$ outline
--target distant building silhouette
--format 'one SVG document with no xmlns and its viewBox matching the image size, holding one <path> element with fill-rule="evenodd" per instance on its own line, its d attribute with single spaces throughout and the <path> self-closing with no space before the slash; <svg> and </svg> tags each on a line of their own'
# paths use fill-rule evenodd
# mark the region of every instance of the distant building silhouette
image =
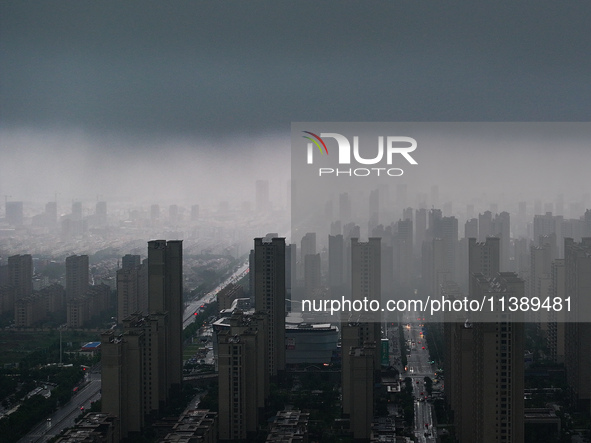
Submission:
<svg viewBox="0 0 591 443">
<path fill-rule="evenodd" d="M 504 272 L 509 270 L 510 246 L 510 214 L 504 211 L 499 214 L 496 214 L 492 221 L 492 231 L 494 235 L 500 238 L 500 270 Z"/>
<path fill-rule="evenodd" d="M 487 277 L 493 277 L 497 275 L 500 270 L 500 239 L 496 237 L 487 237 L 484 242 L 477 242 L 475 238 L 469 238 L 468 251 L 469 261 L 468 259 L 469 274 L 480 273 Z"/>
<path fill-rule="evenodd" d="M 24 255 L 16 255 L 8 257 L 8 285 L 15 287 L 15 300 L 31 295 L 33 288 L 32 277 L 33 279 L 33 263 L 32 256 L 28 254 Z"/>
<path fill-rule="evenodd" d="M 394 271 L 394 282 L 400 287 L 409 287 L 413 276 L 413 221 L 409 218 L 397 221 L 396 226 L 397 233 L 393 235 L 392 243 L 393 257 L 393 265 L 390 269 Z"/>
<path fill-rule="evenodd" d="M 191 221 L 194 222 L 199 220 L 200 214 L 200 206 L 196 204 L 195 204 L 191 206 Z"/>
<path fill-rule="evenodd" d="M 153 225 L 157 224 L 160 220 L 160 206 L 157 204 L 153 204 L 150 208 L 150 220 L 152 224 Z"/>
<path fill-rule="evenodd" d="M 12 201 L 10 202 L 6 202 L 5 207 L 6 221 L 9 225 L 14 226 L 22 226 L 24 221 L 23 208 L 23 202 L 19 201 Z"/>
<path fill-rule="evenodd" d="M 492 221 L 492 214 L 490 211 L 486 211 L 482 214 L 479 214 L 478 219 L 478 242 L 484 242 L 487 237 L 493 236 Z"/>
<path fill-rule="evenodd" d="M 255 208 L 258 214 L 268 212 L 270 207 L 269 194 L 269 184 L 268 180 L 257 180 L 255 186 L 256 186 L 255 195 Z"/>
<path fill-rule="evenodd" d="M 83 217 L 82 204 L 81 202 L 77 201 L 76 201 L 72 203 L 71 214 L 71 220 L 76 222 L 81 221 Z"/>
<path fill-rule="evenodd" d="M 95 223 L 97 227 L 102 227 L 100 228 L 107 226 L 107 203 L 104 201 L 100 201 L 96 203 L 95 210 Z"/>
<path fill-rule="evenodd" d="M 320 254 L 309 254 L 305 256 L 304 267 L 304 283 L 305 293 L 307 297 L 312 297 L 315 291 L 319 289 L 321 285 L 321 263 Z"/>
<path fill-rule="evenodd" d="M 341 290 L 344 283 L 344 240 L 343 235 L 340 234 L 336 235 L 329 235 L 328 250 L 329 259 L 328 268 L 328 280 L 331 291 L 335 292 Z"/>
<path fill-rule="evenodd" d="M 57 203 L 55 202 L 48 202 L 45 206 L 45 216 L 46 226 L 47 226 L 54 229 L 57 223 Z"/>
</svg>

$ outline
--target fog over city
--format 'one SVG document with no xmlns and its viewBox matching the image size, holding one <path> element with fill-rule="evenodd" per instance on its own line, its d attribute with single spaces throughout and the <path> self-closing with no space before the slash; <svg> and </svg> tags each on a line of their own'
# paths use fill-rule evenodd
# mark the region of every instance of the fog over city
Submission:
<svg viewBox="0 0 591 443">
<path fill-rule="evenodd" d="M 589 2 L 351 1 L 69 1 L 0 1 L 0 440 L 12 443 L 96 441 L 106 442 L 235 441 L 398 442 L 445 443 L 584 443 L 591 439 L 591 296 L 591 43 Z"/>
<path fill-rule="evenodd" d="M 220 199 L 238 204 L 252 199 L 255 179 L 269 179 L 272 199 L 282 206 L 289 176 L 289 128 L 292 121 L 573 121 L 588 118 L 589 88 L 587 77 L 590 59 L 576 55 L 590 43 L 583 19 L 587 5 L 570 5 L 550 15 L 541 5 L 533 9 L 523 5 L 457 5 L 422 7 L 374 1 L 372 8 L 353 4 L 348 10 L 329 4 L 315 5 L 315 14 L 308 14 L 308 2 L 262 7 L 231 2 L 155 4 L 148 8 L 137 2 L 54 6 L 5 1 L 1 7 L 0 55 L 2 59 L 0 145 L 0 193 L 3 199 L 42 203 L 57 198 L 59 202 L 108 200 L 126 203 L 214 204 Z M 577 153 L 585 146 L 564 146 L 561 141 L 543 148 L 534 140 L 516 143 L 496 140 L 465 145 L 459 152 L 417 150 L 421 174 L 417 184 L 408 176 L 409 192 L 425 192 L 433 183 L 440 186 L 442 196 L 459 204 L 488 195 L 502 205 L 503 195 L 512 199 L 516 190 L 526 199 L 564 193 L 566 201 L 579 199 L 585 165 Z M 487 192 L 487 186 L 465 185 L 489 170 L 504 170 L 505 186 Z M 566 169 L 571 180 L 567 184 L 560 178 Z"/>
<path fill-rule="evenodd" d="M 163 138 L 157 141 L 138 138 L 92 136 L 80 131 L 68 134 L 33 131 L 4 130 L 1 142 L 3 153 L 0 168 L 0 188 L 3 195 L 32 204 L 44 203 L 56 199 L 67 207 L 72 200 L 92 202 L 98 199 L 120 204 L 200 204 L 214 208 L 219 201 L 228 201 L 236 210 L 242 202 L 254 201 L 254 184 L 257 179 L 270 180 L 271 200 L 281 207 L 286 207 L 287 188 L 290 175 L 290 142 L 287 133 L 256 136 L 235 136 L 215 140 L 194 137 L 181 139 Z M 561 127 L 558 131 L 538 127 L 539 133 L 533 133 L 529 139 L 513 139 L 510 134 L 488 134 L 486 139 L 463 137 L 463 145 L 451 144 L 449 140 L 431 140 L 419 145 L 414 155 L 419 165 L 406 168 L 404 176 L 382 181 L 394 188 L 399 184 L 407 184 L 411 202 L 417 194 L 428 192 L 432 184 L 440 187 L 441 203 L 449 201 L 461 206 L 469 203 L 487 205 L 493 202 L 507 209 L 522 200 L 551 200 L 561 193 L 567 203 L 580 201 L 588 190 L 586 182 L 588 138 L 574 125 L 570 128 Z M 582 134 L 572 134 L 574 129 Z M 502 180 L 497 176 L 502 170 Z"/>
<path fill-rule="evenodd" d="M 56 192 L 58 201 L 68 206 L 72 200 L 93 202 L 98 199 L 120 204 L 199 204 L 216 207 L 219 201 L 229 201 L 236 209 L 242 202 L 253 200 L 255 180 L 263 178 L 271 182 L 273 199 L 285 205 L 287 183 L 289 176 L 289 145 L 288 134 L 270 134 L 257 137 L 246 136 L 222 137 L 211 139 L 195 137 L 176 138 L 172 136 L 155 138 L 91 135 L 78 130 L 69 133 L 27 130 L 4 130 L 1 142 L 3 160 L 0 166 L 0 188 L 3 194 L 12 196 L 12 200 L 20 200 L 32 203 L 43 203 L 54 200 Z"/>
</svg>

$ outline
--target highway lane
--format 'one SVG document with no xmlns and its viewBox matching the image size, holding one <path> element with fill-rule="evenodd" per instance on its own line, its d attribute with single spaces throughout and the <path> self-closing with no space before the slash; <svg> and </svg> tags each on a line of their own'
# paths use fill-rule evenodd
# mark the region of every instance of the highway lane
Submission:
<svg viewBox="0 0 591 443">
<path fill-rule="evenodd" d="M 73 426 L 76 418 L 80 415 L 82 405 L 86 411 L 90 408 L 91 403 L 99 399 L 101 387 L 100 373 L 94 373 L 89 376 L 88 384 L 82 388 L 73 396 L 69 402 L 61 407 L 50 416 L 50 420 L 44 420 L 40 423 L 24 437 L 20 439 L 18 443 L 41 443 L 46 442 L 58 435 L 65 429 Z"/>
<path fill-rule="evenodd" d="M 214 289 L 199 299 L 191 301 L 186 307 L 183 314 L 183 330 L 192 323 L 194 322 L 195 312 L 197 312 L 201 305 L 209 303 L 216 298 L 218 292 L 230 283 L 235 283 L 245 276 L 248 272 L 249 266 L 247 261 L 241 265 L 232 275 Z"/>
<path fill-rule="evenodd" d="M 69 402 L 58 409 L 55 413 L 50 416 L 50 420 L 44 420 L 32 429 L 27 435 L 20 439 L 18 443 L 43 443 L 58 435 L 65 429 L 74 425 L 74 420 L 80 415 L 82 405 L 86 410 L 90 408 L 90 404 L 100 398 L 101 381 L 100 378 L 100 368 L 92 372 L 89 376 L 89 382 L 85 387 L 75 394 Z M 183 318 L 183 330 L 194 321 L 194 314 L 202 304 L 207 304 L 214 300 L 218 292 L 230 283 L 235 283 L 245 276 L 248 272 L 248 262 L 245 262 L 229 277 L 214 289 L 198 300 L 194 300 L 188 304 L 184 311 Z"/>
<path fill-rule="evenodd" d="M 74 420 L 80 415 L 82 405 L 85 410 L 90 409 L 90 404 L 100 398 L 101 383 L 100 376 L 100 367 L 96 367 L 88 376 L 88 384 L 74 395 L 69 402 L 58 409 L 55 413 L 51 415 L 49 420 L 45 419 L 33 428 L 27 435 L 20 439 L 18 443 L 43 443 L 58 435 L 65 429 L 74 425 Z M 207 304 L 214 300 L 218 292 L 230 283 L 235 283 L 245 276 L 248 272 L 248 262 L 245 262 L 229 277 L 214 289 L 199 299 L 191 301 L 186 307 L 183 314 L 183 330 L 194 321 L 194 314 L 202 304 Z"/>
<path fill-rule="evenodd" d="M 415 321 L 409 321 L 409 327 L 405 326 L 403 328 L 406 340 L 410 340 L 410 346 L 411 350 L 407 365 L 408 370 L 405 376 L 410 377 L 413 382 L 413 395 L 415 398 L 414 408 L 415 412 L 414 422 L 414 434 L 418 442 L 425 443 L 434 443 L 437 441 L 436 436 L 436 431 L 433 427 L 434 419 L 434 411 L 431 403 L 425 400 L 427 393 L 424 381 L 424 377 L 435 378 L 433 367 L 429 362 L 430 360 L 428 348 L 426 341 L 422 333 L 422 324 Z"/>
</svg>

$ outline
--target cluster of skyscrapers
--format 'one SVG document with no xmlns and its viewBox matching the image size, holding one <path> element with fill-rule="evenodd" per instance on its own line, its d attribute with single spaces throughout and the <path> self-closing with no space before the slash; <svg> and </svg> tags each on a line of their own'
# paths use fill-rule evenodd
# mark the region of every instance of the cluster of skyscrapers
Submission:
<svg viewBox="0 0 591 443">
<path fill-rule="evenodd" d="M 89 284 L 89 259 L 87 255 L 76 255 L 68 256 L 65 261 L 65 287 L 56 283 L 42 286 L 39 290 L 33 290 L 33 260 L 30 254 L 10 256 L 6 265 L 0 267 L 0 313 L 14 312 L 14 323 L 16 327 L 30 327 L 36 325 L 46 319 L 52 313 L 58 314 L 66 312 L 66 324 L 72 328 L 80 328 L 86 326 L 87 322 L 109 309 L 110 301 L 110 288 L 103 284 L 93 285 Z"/>
<path fill-rule="evenodd" d="M 135 311 L 121 320 L 123 326 L 121 335 L 113 330 L 101 334 L 102 366 L 102 411 L 118 418 L 118 435 L 123 438 L 143 430 L 146 417 L 163 409 L 169 402 L 171 396 L 180 391 L 182 380 L 182 310 L 183 306 L 182 241 L 171 241 L 157 240 L 148 242 L 148 293 L 147 314 Z M 129 266 L 139 267 L 133 263 Z"/>
<path fill-rule="evenodd" d="M 441 296 L 448 300 L 499 300 L 507 297 L 572 300 L 571 317 L 560 310 L 501 312 L 485 319 L 465 313 L 447 313 L 429 319 L 444 337 L 445 397 L 452 414 L 456 437 L 462 442 L 524 442 L 528 413 L 525 403 L 525 324 L 534 323 L 546 343 L 551 362 L 564 365 L 571 403 L 588 412 L 591 401 L 591 327 L 577 304 L 591 293 L 591 210 L 576 220 L 550 214 L 535 215 L 529 227 L 520 228 L 532 235 L 513 238 L 509 212 L 486 211 L 476 217 L 469 213 L 460 239 L 458 219 L 438 209 L 403 209 L 402 218 L 388 225 L 380 224 L 379 192 L 369 194 L 368 241 L 361 241 L 361 228 L 351 221 L 351 201 L 346 193 L 339 196 L 339 219 L 321 235 L 311 231 L 301 235 L 300 251 L 275 233 L 256 239 L 250 257 L 250 296 L 254 310 L 241 309 L 245 289 L 233 283 L 218 293 L 219 310 L 234 310 L 216 330 L 215 343 L 219 388 L 218 434 L 221 441 L 248 441 L 258 434 L 270 412 L 271 384 L 284 379 L 293 334 L 285 316 L 304 298 L 380 301 L 406 294 Z M 126 255 L 117 274 L 117 321 L 121 327 L 101 334 L 102 368 L 102 412 L 115 419 L 115 437 L 122 439 L 142 432 L 149 418 L 162 411 L 182 385 L 183 242 L 157 240 L 148 242 L 148 258 L 142 262 L 139 255 Z M 340 330 L 340 344 L 342 412 L 354 440 L 367 442 L 372 438 L 376 393 L 384 363 L 381 346 L 386 328 L 366 312 L 342 315 L 331 325 L 316 325 L 318 334 Z M 0 308 L 15 309 L 16 326 L 39 320 L 36 300 L 44 299 L 44 312 L 52 312 L 50 306 L 66 305 L 68 326 L 77 327 L 108 305 L 108 291 L 89 285 L 88 256 L 71 256 L 66 259 L 66 288 L 51 286 L 36 294 L 32 288 L 32 256 L 16 255 L 0 268 Z M 268 182 L 257 182 L 257 206 L 268 206 Z M 81 218 L 81 209 L 73 206 L 71 221 Z M 276 416 L 277 427 L 290 413 L 283 411 Z M 297 331 L 312 330 L 312 326 L 302 323 Z M 159 209 L 152 207 L 152 217 L 159 218 Z M 309 418 L 294 411 L 297 421 Z"/>
</svg>

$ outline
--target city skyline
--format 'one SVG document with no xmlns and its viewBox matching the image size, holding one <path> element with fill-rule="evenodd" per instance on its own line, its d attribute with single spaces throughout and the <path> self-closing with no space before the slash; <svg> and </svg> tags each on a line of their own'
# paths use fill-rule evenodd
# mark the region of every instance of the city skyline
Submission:
<svg viewBox="0 0 591 443">
<path fill-rule="evenodd" d="M 105 3 L 82 8 L 69 4 L 28 6 L 16 1 L 3 2 L 0 17 L 0 59 L 2 63 L 0 114 L 0 197 L 8 200 L 45 203 L 57 196 L 60 203 L 75 200 L 94 201 L 98 193 L 103 201 L 131 203 L 145 201 L 147 195 L 170 204 L 194 203 L 209 205 L 222 200 L 246 200 L 256 180 L 269 180 L 271 201 L 284 200 L 284 182 L 288 174 L 289 130 L 291 122 L 371 122 L 586 121 L 590 90 L 586 81 L 590 67 L 586 51 L 590 39 L 583 18 L 589 5 L 563 5 L 559 8 L 529 8 L 524 5 L 474 5 L 462 2 L 444 9 L 375 2 L 371 10 L 359 5 L 343 8 L 335 1 L 316 6 L 328 19 L 320 25 L 316 14 L 301 25 L 307 4 L 278 4 L 268 9 L 257 3 L 246 21 L 244 6 L 235 3 L 203 5 L 183 3 L 171 6 Z M 567 194 L 572 188 L 560 189 L 565 170 L 584 171 L 583 148 L 567 153 L 559 139 L 554 150 L 514 152 L 509 146 L 475 147 L 481 160 L 470 154 L 467 165 L 482 169 L 491 161 L 533 170 L 518 191 L 534 187 Z M 422 187 L 409 182 L 409 189 L 427 193 L 430 185 L 440 185 L 442 193 L 458 194 L 458 190 L 447 190 L 445 180 L 457 175 L 450 171 Z M 442 159 L 431 154 L 419 162 L 424 171 L 433 172 Z M 175 169 L 175 180 L 168 180 L 163 171 Z M 509 200 L 516 187 L 503 191 Z M 131 33 L 127 14 L 135 19 Z M 438 19 L 441 13 L 450 21 L 447 25 Z M 232 192 L 219 192 L 223 182 Z M 488 50 L 476 50 L 480 42 Z"/>
<path fill-rule="evenodd" d="M 0 437 L 12 443 L 97 441 L 192 442 L 338 442 L 465 443 L 501 441 L 517 443 L 580 443 L 591 438 L 591 297 L 591 161 L 589 4 L 541 0 L 537 3 L 503 2 L 298 1 L 94 2 L 5 0 L 0 5 Z"/>
</svg>

